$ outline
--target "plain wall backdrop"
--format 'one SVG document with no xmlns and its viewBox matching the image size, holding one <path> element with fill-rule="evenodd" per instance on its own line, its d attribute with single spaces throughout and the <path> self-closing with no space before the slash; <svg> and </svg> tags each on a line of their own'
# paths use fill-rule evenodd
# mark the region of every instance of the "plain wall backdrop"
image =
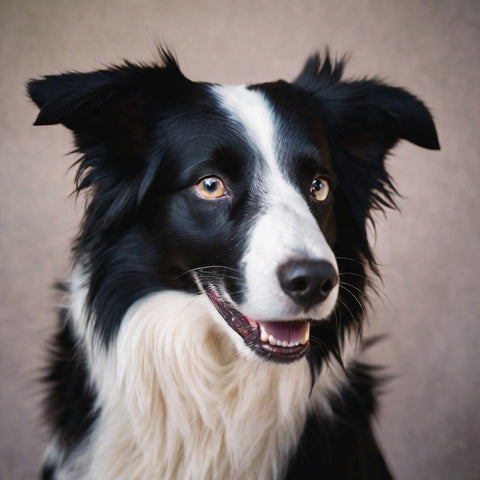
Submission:
<svg viewBox="0 0 480 480">
<path fill-rule="evenodd" d="M 69 70 L 88 70 L 124 60 L 152 61 L 156 56 L 156 43 L 165 42 L 177 55 L 184 72 L 192 79 L 228 83 L 247 83 L 295 77 L 309 53 L 329 45 L 333 54 L 351 54 L 346 77 L 377 75 L 420 96 L 433 111 L 442 147 L 440 152 L 427 151 L 402 142 L 388 161 L 402 199 L 398 199 L 401 211 L 378 218 L 375 244 L 384 279 L 379 298 L 374 298 L 369 333 L 387 333 L 388 337 L 369 354 L 394 376 L 382 395 L 377 431 L 388 461 L 399 480 L 477 480 L 480 476 L 480 327 L 480 211 L 479 207 L 480 163 L 480 2 L 463 0 L 332 0 L 220 1 L 138 0 L 134 1 L 0 0 L 0 480 L 36 479 L 47 436 L 39 418 L 40 385 L 35 382 L 45 357 L 45 343 L 54 328 L 56 297 L 50 285 L 69 274 L 69 246 L 82 212 L 83 201 L 67 197 L 73 188 L 73 172 L 67 170 L 76 158 L 66 155 L 72 148 L 70 133 L 61 127 L 31 127 L 37 111 L 24 94 L 24 84 L 29 78 Z"/>
</svg>

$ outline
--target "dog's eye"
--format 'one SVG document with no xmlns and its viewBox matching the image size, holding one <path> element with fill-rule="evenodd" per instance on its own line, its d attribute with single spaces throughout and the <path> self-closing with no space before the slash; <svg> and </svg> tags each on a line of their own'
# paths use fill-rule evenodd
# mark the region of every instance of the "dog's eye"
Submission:
<svg viewBox="0 0 480 480">
<path fill-rule="evenodd" d="M 321 177 L 317 177 L 312 183 L 310 193 L 315 200 L 319 202 L 324 202 L 328 198 L 330 190 L 329 183 L 325 178 Z"/>
<path fill-rule="evenodd" d="M 216 199 L 228 195 L 226 188 L 222 180 L 214 176 L 204 178 L 197 183 L 196 187 L 201 196 L 207 199 Z"/>
</svg>

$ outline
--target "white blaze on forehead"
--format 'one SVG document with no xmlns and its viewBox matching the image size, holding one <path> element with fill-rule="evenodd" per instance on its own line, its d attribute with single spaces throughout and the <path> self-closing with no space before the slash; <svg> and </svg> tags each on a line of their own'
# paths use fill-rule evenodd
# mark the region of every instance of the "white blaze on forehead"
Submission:
<svg viewBox="0 0 480 480">
<path fill-rule="evenodd" d="M 330 261 L 337 269 L 335 258 L 316 222 L 304 198 L 280 171 L 278 160 L 281 142 L 277 142 L 277 129 L 273 107 L 261 92 L 250 90 L 243 86 L 213 86 L 212 90 L 222 106 L 232 119 L 241 124 L 247 138 L 255 150 L 259 152 L 264 163 L 259 171 L 261 178 L 256 180 L 262 184 L 260 201 L 264 208 L 251 229 L 246 251 L 243 258 L 246 284 L 246 300 L 241 306 L 244 314 L 257 319 L 273 319 L 300 318 L 299 307 L 282 291 L 277 276 L 277 268 L 287 261 L 297 258 L 307 258 Z M 303 316 L 309 318 L 323 319 L 333 311 L 339 287 L 335 286 L 326 301 Z"/>
<path fill-rule="evenodd" d="M 249 139 L 260 152 L 271 168 L 275 168 L 274 129 L 274 116 L 270 107 L 261 93 L 256 91 L 249 90 L 243 86 L 225 86 L 219 85 L 213 87 L 214 94 L 218 97 L 222 105 L 230 114 L 233 119 L 241 123 L 244 128 Z"/>
<path fill-rule="evenodd" d="M 263 190 L 267 195 L 261 200 L 267 204 L 275 204 L 282 198 L 301 213 L 307 212 L 310 216 L 308 207 L 303 199 L 293 187 L 281 174 L 278 163 L 278 146 L 276 140 L 277 135 L 275 121 L 275 113 L 272 106 L 261 92 L 248 89 L 244 86 L 225 86 L 219 85 L 213 87 L 214 94 L 219 98 L 221 105 L 233 120 L 241 124 L 250 143 L 260 154 L 264 163 L 259 173 L 263 178 L 259 179 L 264 186 Z"/>
</svg>

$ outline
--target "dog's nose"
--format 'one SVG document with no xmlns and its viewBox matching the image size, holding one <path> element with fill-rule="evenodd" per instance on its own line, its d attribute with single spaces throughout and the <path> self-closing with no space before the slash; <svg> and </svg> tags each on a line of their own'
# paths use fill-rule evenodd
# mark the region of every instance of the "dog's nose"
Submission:
<svg viewBox="0 0 480 480">
<path fill-rule="evenodd" d="M 319 260 L 302 259 L 300 260 L 293 260 L 285 263 L 280 266 L 277 271 L 277 275 L 281 286 L 284 292 L 298 304 L 307 309 L 325 300 L 338 282 L 338 275 L 333 265 L 329 261 Z"/>
</svg>

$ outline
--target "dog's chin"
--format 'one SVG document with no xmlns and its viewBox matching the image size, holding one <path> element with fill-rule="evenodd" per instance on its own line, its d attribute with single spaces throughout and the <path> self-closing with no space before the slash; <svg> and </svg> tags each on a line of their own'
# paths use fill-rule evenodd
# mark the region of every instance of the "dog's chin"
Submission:
<svg viewBox="0 0 480 480">
<path fill-rule="evenodd" d="M 229 301 L 222 296 L 215 287 L 209 285 L 205 289 L 207 296 L 228 325 L 242 338 L 244 342 L 254 353 L 267 360 L 279 363 L 289 363 L 297 360 L 305 356 L 309 349 L 310 320 L 290 320 L 266 321 L 254 320 L 244 315 Z"/>
</svg>

